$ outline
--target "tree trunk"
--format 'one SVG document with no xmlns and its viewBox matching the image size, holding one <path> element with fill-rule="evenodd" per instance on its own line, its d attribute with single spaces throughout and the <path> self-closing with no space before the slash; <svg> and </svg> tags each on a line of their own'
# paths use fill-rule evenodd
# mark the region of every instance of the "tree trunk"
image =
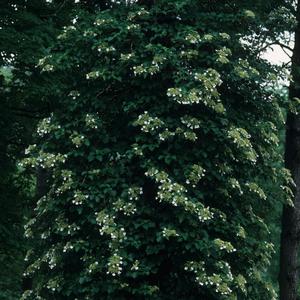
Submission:
<svg viewBox="0 0 300 300">
<path fill-rule="evenodd" d="M 297 300 L 298 274 L 298 258 L 299 244 L 300 222 L 300 115 L 295 115 L 288 112 L 286 127 L 285 161 L 285 166 L 290 170 L 296 185 L 294 200 L 294 208 L 285 204 L 283 208 L 282 219 L 281 246 L 280 253 L 280 271 L 279 276 L 280 296 L 280 300 Z M 289 93 L 289 98 L 292 99 L 296 97 L 300 98 L 300 13 L 300 1 L 298 1 L 297 8 L 297 17 L 298 23 L 295 35 L 295 46 L 292 61 L 292 73 L 294 81 L 290 84 Z"/>
<path fill-rule="evenodd" d="M 48 190 L 48 186 L 47 182 L 48 174 L 45 170 L 39 167 L 37 170 L 36 175 L 36 185 L 35 196 L 36 200 L 38 200 L 46 194 Z M 24 277 L 22 280 L 22 291 L 31 290 L 33 285 L 33 279 L 30 277 Z"/>
</svg>

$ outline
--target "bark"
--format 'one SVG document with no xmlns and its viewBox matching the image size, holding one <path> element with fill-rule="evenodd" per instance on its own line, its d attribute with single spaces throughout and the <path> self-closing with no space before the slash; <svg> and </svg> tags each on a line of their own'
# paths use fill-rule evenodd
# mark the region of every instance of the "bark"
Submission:
<svg viewBox="0 0 300 300">
<path fill-rule="evenodd" d="M 296 185 L 294 200 L 294 207 L 286 205 L 283 206 L 282 220 L 281 245 L 280 250 L 280 271 L 279 276 L 280 296 L 280 300 L 297 300 L 298 276 L 298 260 L 299 244 L 300 222 L 300 115 L 295 115 L 288 112 L 286 127 L 285 161 L 286 168 L 290 170 Z M 289 93 L 290 100 L 296 97 L 300 98 L 300 13 L 300 1 L 298 1 L 297 8 L 297 15 L 298 25 L 295 34 L 295 46 L 292 59 L 292 73 L 294 82 L 290 84 Z"/>
</svg>

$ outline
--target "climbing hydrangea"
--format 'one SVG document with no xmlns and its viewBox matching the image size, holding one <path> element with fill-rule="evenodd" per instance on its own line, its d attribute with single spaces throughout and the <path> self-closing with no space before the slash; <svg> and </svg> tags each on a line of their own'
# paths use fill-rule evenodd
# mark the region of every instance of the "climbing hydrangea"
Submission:
<svg viewBox="0 0 300 300">
<path fill-rule="evenodd" d="M 108 1 L 94 8 L 83 1 L 77 4 L 78 13 L 72 24 L 62 30 L 52 51 L 37 64 L 42 76 L 46 76 L 44 91 L 51 88 L 50 104 L 55 99 L 56 110 L 38 124 L 36 144 L 28 147 L 20 167 L 35 170 L 40 168 L 47 173 L 47 192 L 36 204 L 33 217 L 25 227 L 25 236 L 35 240 L 34 249 L 26 256 L 28 267 L 23 275 L 33 277 L 36 282 L 31 291 L 24 291 L 23 299 L 221 299 L 272 299 L 275 293 L 272 287 L 262 280 L 261 273 L 267 268 L 273 249 L 269 241 L 266 217 L 271 207 L 278 201 L 290 201 L 292 193 L 290 174 L 275 163 L 281 115 L 280 100 L 265 89 L 270 66 L 252 55 L 255 45 L 240 42 L 244 36 L 259 36 L 264 27 L 254 21 L 257 15 L 254 8 L 251 12 L 246 1 L 236 1 L 233 6 L 221 2 L 217 4 L 207 1 L 171 1 L 156 1 L 142 5 L 139 1 Z M 275 180 L 277 185 L 271 190 L 266 187 Z M 250 4 L 255 8 L 258 0 Z"/>
</svg>

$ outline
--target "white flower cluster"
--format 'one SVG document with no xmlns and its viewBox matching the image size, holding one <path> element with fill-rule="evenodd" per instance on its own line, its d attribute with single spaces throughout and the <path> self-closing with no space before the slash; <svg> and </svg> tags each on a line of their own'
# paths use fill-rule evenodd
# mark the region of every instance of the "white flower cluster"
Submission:
<svg viewBox="0 0 300 300">
<path fill-rule="evenodd" d="M 89 79 L 87 80 L 92 79 L 96 79 L 100 76 L 100 72 L 98 71 L 93 71 L 86 74 L 86 79 Z"/>
<path fill-rule="evenodd" d="M 31 249 L 27 251 L 25 256 L 24 261 L 27 261 L 25 262 L 29 261 L 29 259 L 32 255 L 34 253 L 32 249 Z"/>
<path fill-rule="evenodd" d="M 244 10 L 244 15 L 249 18 L 255 18 L 256 17 L 255 13 L 251 10 Z"/>
<path fill-rule="evenodd" d="M 159 191 L 156 197 L 156 199 L 160 201 L 160 202 L 165 201 L 171 201 L 172 205 L 176 206 L 183 201 L 188 200 L 188 198 L 183 194 L 187 192 L 187 191 L 183 186 L 177 183 L 172 182 L 172 180 L 167 176 L 169 175 L 165 172 L 161 172 L 154 168 L 152 168 L 145 173 L 145 175 L 155 179 L 156 182 L 160 184 L 159 187 Z M 177 198 L 173 196 L 177 194 Z"/>
<path fill-rule="evenodd" d="M 35 212 L 39 211 L 40 212 L 42 211 L 42 207 L 46 204 L 47 204 L 47 198 L 48 197 L 44 196 L 42 197 L 38 200 L 35 208 L 34 209 Z"/>
<path fill-rule="evenodd" d="M 66 220 L 61 216 L 60 216 L 55 219 L 55 224 L 57 233 L 63 233 L 69 235 L 74 235 L 79 229 L 80 231 L 80 226 L 76 225 L 75 223 L 71 224 L 68 224 Z"/>
<path fill-rule="evenodd" d="M 145 8 L 141 8 L 141 9 L 135 12 L 130 12 L 128 15 L 127 19 L 131 21 L 135 18 L 139 16 L 141 16 L 148 15 L 149 13 Z"/>
<path fill-rule="evenodd" d="M 57 37 L 57 39 L 66 39 L 69 33 L 76 30 L 76 27 L 72 25 L 68 26 L 64 26 L 63 29 L 62 33 L 60 33 Z M 74 24 L 77 22 L 73 23 L 75 22 L 72 23 Z"/>
<path fill-rule="evenodd" d="M 174 91 L 171 91 L 174 100 L 181 104 L 186 105 L 196 104 L 203 103 L 206 105 L 208 105 L 208 100 L 210 100 L 210 96 L 209 98 L 205 97 L 205 96 L 202 90 L 196 89 L 195 88 L 188 91 L 185 95 L 179 94 L 179 96 L 178 97 L 174 97 Z M 169 93 L 167 93 L 167 95 L 170 94 L 170 91 L 168 90 Z"/>
<path fill-rule="evenodd" d="M 175 132 L 168 131 L 170 130 L 167 127 L 164 131 L 159 134 L 159 139 L 162 141 L 164 141 L 170 138 L 171 137 L 175 136 Z"/>
<path fill-rule="evenodd" d="M 265 193 L 262 188 L 257 185 L 256 183 L 252 182 L 248 182 L 244 185 L 246 185 L 250 191 L 256 193 L 261 199 L 266 200 L 267 198 L 266 194 Z"/>
<path fill-rule="evenodd" d="M 229 34 L 222 32 L 223 33 L 219 33 L 219 35 L 222 39 L 226 40 L 230 40 L 230 38 L 231 38 Z"/>
<path fill-rule="evenodd" d="M 131 24 L 126 27 L 128 31 L 136 30 L 140 29 L 140 25 L 138 24 Z"/>
<path fill-rule="evenodd" d="M 136 143 L 132 145 L 132 149 L 133 149 L 135 155 L 139 156 L 143 156 L 143 152 L 141 148 L 141 147 L 137 144 Z"/>
<path fill-rule="evenodd" d="M 217 93 L 217 92 L 216 88 L 222 84 L 221 76 L 220 75 L 216 70 L 209 68 L 203 73 L 195 73 L 194 75 L 194 79 L 202 83 L 205 89 L 205 91 L 213 93 Z"/>
<path fill-rule="evenodd" d="M 203 277 L 206 275 L 205 271 L 204 262 L 198 262 L 190 261 L 185 264 L 184 269 L 186 271 L 194 272 L 197 275 L 196 280 L 200 285 L 204 285 L 204 282 L 200 281 L 200 277 L 204 279 Z"/>
<path fill-rule="evenodd" d="M 185 37 L 185 40 L 192 44 L 198 44 L 201 42 L 211 42 L 220 38 L 223 40 L 229 40 L 231 36 L 226 33 L 219 33 L 218 35 L 214 34 L 209 34 L 211 33 L 205 34 L 201 37 L 198 32 L 195 31 L 190 33 Z"/>
<path fill-rule="evenodd" d="M 193 142 L 197 140 L 198 138 L 197 134 L 195 132 L 191 131 L 185 131 L 184 130 L 183 135 L 186 140 L 193 141 Z"/>
<path fill-rule="evenodd" d="M 24 277 L 27 277 L 34 274 L 37 270 L 40 270 L 42 261 L 41 260 L 39 257 L 38 259 L 36 259 L 33 263 L 29 265 L 23 274 Z"/>
<path fill-rule="evenodd" d="M 216 163 L 215 166 L 218 170 L 218 172 L 222 175 L 230 174 L 232 172 L 232 168 L 227 164 L 226 163 L 220 164 Z"/>
<path fill-rule="evenodd" d="M 196 73 L 193 75 L 195 80 L 201 82 L 201 88 L 194 88 L 185 91 L 181 88 L 169 88 L 167 91 L 167 96 L 171 98 L 177 102 L 184 105 L 190 105 L 197 104 L 201 103 L 219 113 L 224 113 L 225 109 L 221 102 L 217 88 L 222 82 L 221 78 L 219 73 L 213 69 L 208 69 L 203 73 Z"/>
<path fill-rule="evenodd" d="M 51 269 L 55 268 L 57 264 L 57 260 L 56 251 L 54 249 L 50 249 L 44 256 L 42 260 L 43 261 L 48 262 L 49 268 Z"/>
<path fill-rule="evenodd" d="M 273 243 L 265 241 L 264 243 L 264 247 L 265 247 L 267 253 L 273 253 L 274 255 L 275 251 L 275 247 Z"/>
<path fill-rule="evenodd" d="M 73 175 L 72 171 L 68 170 L 62 170 L 61 172 L 61 176 L 63 181 L 62 184 L 58 187 L 57 187 L 55 191 L 56 195 L 59 195 L 68 190 L 70 190 L 73 184 L 73 180 L 72 175 Z"/>
<path fill-rule="evenodd" d="M 50 72 L 54 71 L 54 66 L 50 64 L 46 64 L 42 67 L 42 71 L 45 72 Z"/>
<path fill-rule="evenodd" d="M 68 170 L 62 170 L 61 173 L 62 178 L 64 182 L 68 182 L 72 177 L 72 173 L 73 175 L 72 171 Z"/>
<path fill-rule="evenodd" d="M 99 45 L 97 49 L 99 53 L 108 53 L 116 51 L 115 47 L 111 46 L 109 46 L 106 44 L 103 44 Z"/>
<path fill-rule="evenodd" d="M 143 114 L 139 115 L 138 119 L 132 124 L 136 126 L 141 126 L 141 130 L 144 132 L 153 132 L 161 128 L 164 124 L 164 122 L 157 117 L 151 117 L 147 111 L 146 110 Z"/>
<path fill-rule="evenodd" d="M 137 210 L 135 204 L 131 202 L 128 203 L 121 199 L 118 199 L 114 204 L 114 210 L 118 212 L 121 212 L 126 216 L 134 215 L 135 214 Z"/>
<path fill-rule="evenodd" d="M 96 271 L 99 267 L 99 263 L 100 262 L 96 261 L 92 263 L 91 263 L 88 268 L 88 273 L 92 273 Z"/>
<path fill-rule="evenodd" d="M 26 158 L 21 162 L 19 164 L 20 167 L 33 167 L 31 168 L 40 167 L 45 169 L 48 168 L 53 168 L 58 164 L 65 163 L 67 156 L 68 155 L 63 155 L 59 153 L 57 154 L 48 153 L 40 151 L 37 158 L 32 157 Z"/>
<path fill-rule="evenodd" d="M 108 24 L 112 22 L 113 20 L 114 19 L 106 18 L 107 19 L 102 18 L 98 18 L 94 21 L 94 25 L 99 26 L 106 24 Z"/>
<path fill-rule="evenodd" d="M 135 203 L 132 201 L 138 201 L 143 193 L 143 191 L 141 187 L 137 187 L 133 186 L 135 187 L 130 187 L 126 192 L 122 193 L 122 198 L 118 199 L 113 205 L 114 210 L 118 212 L 122 212 L 125 216 L 129 216 L 135 214 L 137 210 Z"/>
<path fill-rule="evenodd" d="M 167 227 L 163 228 L 162 233 L 163 237 L 167 238 L 167 239 L 171 237 L 176 237 L 180 235 L 176 232 L 176 230 L 175 229 L 165 228 Z"/>
<path fill-rule="evenodd" d="M 108 266 L 107 274 L 111 274 L 113 276 L 120 275 L 122 271 L 123 259 L 118 253 L 114 253 L 109 259 Z"/>
<path fill-rule="evenodd" d="M 33 263 L 29 265 L 23 274 L 24 277 L 31 276 L 38 270 L 40 270 L 42 262 L 43 261 L 39 258 L 37 259 L 33 262 Z"/>
<path fill-rule="evenodd" d="M 49 228 L 48 230 L 42 233 L 41 234 L 41 239 L 45 239 L 44 240 L 50 237 L 51 233 Z"/>
<path fill-rule="evenodd" d="M 243 195 L 243 191 L 238 180 L 234 178 L 230 178 L 228 181 L 231 187 L 234 189 L 238 190 L 239 194 L 242 195 Z"/>
<path fill-rule="evenodd" d="M 210 42 L 214 40 L 215 36 L 211 34 L 205 34 L 202 39 L 204 40 L 202 41 L 209 42 Z"/>
<path fill-rule="evenodd" d="M 228 136 L 237 147 L 238 148 L 242 150 L 247 160 L 248 160 L 254 164 L 256 163 L 258 155 L 257 154 L 253 148 L 251 143 L 250 140 L 251 136 L 245 129 L 241 128 L 231 127 L 228 132 Z"/>
<path fill-rule="evenodd" d="M 229 62 L 229 61 L 228 57 L 232 54 L 231 50 L 226 47 L 223 47 L 223 48 L 216 50 L 217 56 L 218 54 L 217 62 L 224 64 L 230 63 Z"/>
<path fill-rule="evenodd" d="M 166 202 L 171 204 L 176 207 L 178 206 L 182 207 L 186 211 L 196 215 L 201 223 L 209 220 L 213 218 L 213 214 L 208 207 L 204 207 L 200 202 L 194 202 L 189 199 L 186 194 L 187 190 L 181 185 L 177 183 L 172 181 L 165 172 L 161 172 L 154 168 L 152 168 L 145 173 L 145 175 L 150 177 L 154 179 L 155 181 L 159 183 L 158 192 L 156 198 L 159 202 Z"/>
<path fill-rule="evenodd" d="M 209 207 L 200 207 L 202 206 L 197 207 L 197 205 L 194 205 L 195 207 L 196 212 L 200 221 L 203 222 L 207 221 L 212 219 L 214 214 L 211 211 Z"/>
<path fill-rule="evenodd" d="M 37 219 L 33 218 L 29 220 L 24 226 L 24 236 L 27 238 L 29 238 L 33 236 L 33 233 L 31 228 L 33 224 L 37 221 L 35 220 Z"/>
<path fill-rule="evenodd" d="M 158 67 L 164 64 L 167 60 L 167 58 L 165 56 L 161 55 L 155 55 L 152 61 L 152 65 L 153 65 L 157 67 Z"/>
<path fill-rule="evenodd" d="M 135 201 L 139 200 L 141 194 L 142 195 L 143 193 L 143 189 L 140 187 L 130 187 L 128 190 L 129 201 L 130 200 L 135 200 Z"/>
<path fill-rule="evenodd" d="M 196 185 L 205 175 L 206 171 L 202 166 L 194 164 L 194 165 L 191 166 L 191 168 L 190 172 L 189 172 L 187 177 L 186 184 L 192 184 L 193 187 L 196 187 Z"/>
<path fill-rule="evenodd" d="M 132 271 L 138 271 L 139 270 L 139 266 L 140 262 L 137 260 L 135 260 L 131 268 Z"/>
<path fill-rule="evenodd" d="M 200 42 L 201 40 L 201 38 L 198 32 L 192 32 L 190 33 L 185 36 L 185 40 L 192 44 L 196 44 Z"/>
<path fill-rule="evenodd" d="M 182 50 L 180 53 L 180 57 L 184 58 L 191 59 L 198 56 L 199 52 L 198 50 L 191 49 L 189 50 Z"/>
<path fill-rule="evenodd" d="M 235 279 L 236 282 L 238 286 L 243 293 L 246 293 L 247 291 L 246 286 L 247 282 L 245 278 L 240 273 Z M 276 300 L 274 299 L 276 298 L 272 299 L 272 300 Z"/>
<path fill-rule="evenodd" d="M 54 292 L 55 291 L 59 289 L 60 285 L 59 280 L 56 278 L 52 278 L 54 279 L 51 279 L 48 281 L 46 286 L 47 288 L 48 289 Z"/>
<path fill-rule="evenodd" d="M 233 290 L 229 287 L 228 283 L 231 283 L 233 279 L 230 269 L 230 266 L 228 270 L 229 274 L 230 275 L 226 274 L 227 275 L 213 273 L 212 275 L 208 275 L 205 270 L 204 266 L 204 262 L 197 262 L 191 261 L 186 264 L 184 270 L 192 272 L 196 275 L 195 280 L 200 286 L 213 287 L 216 293 L 220 294 L 223 296 L 227 296 L 231 294 Z"/>
<path fill-rule="evenodd" d="M 112 215 L 107 214 L 105 210 L 100 211 L 102 212 L 96 213 L 97 215 L 96 221 L 100 227 L 99 231 L 101 236 L 105 234 L 110 235 L 111 239 L 120 243 L 127 239 L 125 229 L 122 227 L 118 227 L 116 223 L 115 222 L 115 216 L 110 216 Z"/>
<path fill-rule="evenodd" d="M 96 129 L 98 129 L 98 119 L 99 119 L 97 115 L 87 114 L 86 113 L 85 121 L 86 125 L 91 128 Z"/>
<path fill-rule="evenodd" d="M 80 226 L 78 226 L 75 224 L 70 224 L 72 225 L 67 225 L 67 227 L 65 228 L 61 227 L 60 230 L 60 231 L 64 231 L 66 228 L 66 233 L 69 235 L 73 235 L 76 231 L 80 230 Z"/>
<path fill-rule="evenodd" d="M 169 88 L 167 91 L 167 96 L 170 97 L 175 98 L 173 99 L 182 98 L 183 96 L 183 92 L 181 88 Z"/>
<path fill-rule="evenodd" d="M 272 144 L 276 146 L 279 146 L 279 143 L 280 141 L 278 137 L 278 134 L 274 133 L 269 133 L 265 135 L 264 142 L 265 142 L 270 145 L 272 145 Z"/>
<path fill-rule="evenodd" d="M 27 149 L 26 147 L 24 154 L 25 152 L 25 155 L 29 155 L 30 154 L 35 150 L 37 145 L 35 144 L 31 144 L 33 145 L 29 145 Z"/>
<path fill-rule="evenodd" d="M 120 59 L 123 61 L 127 61 L 131 59 L 133 56 L 134 58 L 134 53 L 130 53 L 126 54 L 122 54 L 120 55 Z"/>
<path fill-rule="evenodd" d="M 217 274 L 213 273 L 212 275 L 207 277 L 207 285 L 215 286 L 215 292 L 225 296 L 230 295 L 232 292 L 232 290 L 225 281 L 224 283 L 223 280 L 221 276 Z"/>
<path fill-rule="evenodd" d="M 96 32 L 95 32 L 91 29 L 87 29 L 89 30 L 85 30 L 83 33 L 83 36 L 86 37 L 91 37 L 92 38 L 97 36 Z"/>
<path fill-rule="evenodd" d="M 33 291 L 31 290 L 28 290 L 24 291 L 20 299 L 21 300 L 28 300 L 33 298 Z"/>
<path fill-rule="evenodd" d="M 148 74 L 153 75 L 159 71 L 159 66 L 157 65 L 151 65 L 150 67 L 145 65 L 146 64 L 142 64 L 138 66 L 133 66 L 133 72 L 135 76 L 144 74 Z"/>
<path fill-rule="evenodd" d="M 237 231 L 236 236 L 240 237 L 244 239 L 246 238 L 246 232 L 244 228 L 245 227 L 243 227 L 239 225 L 237 229 Z"/>
<path fill-rule="evenodd" d="M 60 127 L 62 126 L 51 123 L 52 122 L 52 118 L 51 117 L 45 118 L 39 123 L 37 130 L 37 134 L 41 137 L 44 137 L 45 135 L 51 133 L 49 132 L 62 128 Z"/>
<path fill-rule="evenodd" d="M 70 249 L 71 251 L 74 247 L 71 242 L 67 242 L 63 248 L 63 252 L 65 253 L 69 251 Z"/>
<path fill-rule="evenodd" d="M 236 252 L 236 250 L 232 245 L 230 242 L 227 242 L 222 240 L 218 238 L 214 240 L 214 243 L 217 248 L 217 249 L 221 250 L 225 250 L 228 253 Z"/>
<path fill-rule="evenodd" d="M 135 66 L 132 68 L 135 76 L 144 74 L 148 74 L 153 75 L 159 72 L 161 67 L 167 59 L 165 56 L 159 55 L 155 55 L 150 65 L 143 64 L 136 66 Z"/>
<path fill-rule="evenodd" d="M 232 274 L 231 267 L 228 262 L 224 261 L 219 261 L 216 263 L 216 267 L 220 270 L 222 270 L 225 275 L 226 273 L 226 276 L 229 281 L 233 281 L 234 279 Z"/>
<path fill-rule="evenodd" d="M 73 200 L 72 201 L 73 204 L 78 205 L 82 205 L 84 201 L 89 198 L 89 196 L 84 194 L 80 191 L 76 190 L 78 191 L 75 191 Z"/>
<path fill-rule="evenodd" d="M 80 92 L 75 90 L 71 90 L 73 91 L 70 91 L 69 95 L 67 96 L 69 96 L 74 100 L 80 96 Z"/>
<path fill-rule="evenodd" d="M 189 116 L 185 115 L 187 116 L 182 117 L 181 120 L 182 124 L 183 124 L 188 127 L 188 128 L 193 130 L 198 129 L 200 128 L 201 122 L 199 119 Z"/>
<path fill-rule="evenodd" d="M 85 137 L 76 132 L 74 132 L 70 137 L 72 143 L 74 144 L 76 148 L 79 148 L 83 143 L 85 139 Z"/>
<path fill-rule="evenodd" d="M 47 62 L 47 60 L 52 58 L 52 55 L 48 55 L 40 59 L 39 60 L 37 66 L 38 67 L 43 67 Z"/>
</svg>

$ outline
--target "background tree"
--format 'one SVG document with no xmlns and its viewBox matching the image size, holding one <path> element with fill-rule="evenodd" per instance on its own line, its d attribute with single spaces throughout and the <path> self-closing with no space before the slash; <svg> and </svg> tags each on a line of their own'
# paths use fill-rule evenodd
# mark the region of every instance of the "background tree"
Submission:
<svg viewBox="0 0 300 300">
<path fill-rule="evenodd" d="M 51 4 L 41 1 L 1 1 L 0 22 L 0 37 L 1 41 L 0 52 L 0 92 L 1 96 L 0 111 L 0 162 L 1 166 L 0 175 L 0 242 L 1 246 L 0 253 L 0 259 L 2 267 L 0 273 L 0 299 L 19 299 L 22 287 L 28 289 L 28 281 L 22 281 L 22 274 L 24 270 L 24 257 L 28 246 L 23 237 L 23 228 L 24 222 L 31 214 L 32 205 L 31 200 L 34 194 L 34 177 L 30 174 L 21 175 L 16 165 L 18 160 L 24 155 L 24 150 L 32 140 L 32 132 L 39 120 L 51 113 L 50 103 L 45 101 L 42 95 L 48 94 L 44 84 L 41 91 L 40 77 L 36 67 L 39 58 L 43 57 L 56 36 L 58 28 L 61 29 L 65 21 L 70 19 L 68 13 L 73 4 Z"/>
</svg>

